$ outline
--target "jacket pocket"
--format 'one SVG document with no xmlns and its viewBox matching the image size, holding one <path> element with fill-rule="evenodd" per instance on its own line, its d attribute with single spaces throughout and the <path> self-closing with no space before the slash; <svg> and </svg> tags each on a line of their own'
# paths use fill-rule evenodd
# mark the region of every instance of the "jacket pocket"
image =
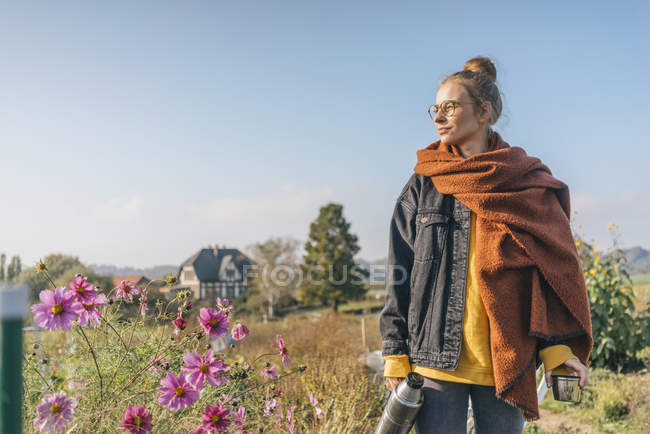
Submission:
<svg viewBox="0 0 650 434">
<path fill-rule="evenodd" d="M 414 260 L 421 262 L 428 262 L 441 257 L 445 246 L 451 217 L 444 214 L 432 212 L 421 212 L 416 215 L 416 232 L 414 244 Z"/>
</svg>

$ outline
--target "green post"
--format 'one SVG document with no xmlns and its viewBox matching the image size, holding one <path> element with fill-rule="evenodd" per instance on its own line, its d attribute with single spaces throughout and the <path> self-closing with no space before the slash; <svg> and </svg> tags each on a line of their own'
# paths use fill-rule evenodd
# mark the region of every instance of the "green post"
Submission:
<svg viewBox="0 0 650 434">
<path fill-rule="evenodd" d="M 11 434 L 22 433 L 22 351 L 22 322 L 26 309 L 27 289 L 23 287 L 0 287 L 0 434 Z"/>
</svg>

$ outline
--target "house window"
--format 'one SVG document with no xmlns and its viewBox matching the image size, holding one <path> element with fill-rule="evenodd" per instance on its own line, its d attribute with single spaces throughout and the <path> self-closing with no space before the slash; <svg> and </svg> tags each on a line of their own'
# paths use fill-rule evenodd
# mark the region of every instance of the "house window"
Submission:
<svg viewBox="0 0 650 434">
<path fill-rule="evenodd" d="M 231 282 L 235 281 L 238 277 L 239 272 L 238 274 L 237 268 L 234 262 L 233 263 L 232 261 L 227 264 L 223 274 L 223 280 L 228 281 L 226 282 Z"/>
</svg>

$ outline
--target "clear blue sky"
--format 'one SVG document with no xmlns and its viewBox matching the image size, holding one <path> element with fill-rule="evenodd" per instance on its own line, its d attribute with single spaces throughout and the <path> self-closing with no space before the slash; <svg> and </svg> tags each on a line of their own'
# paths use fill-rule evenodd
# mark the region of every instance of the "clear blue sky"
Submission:
<svg viewBox="0 0 650 434">
<path fill-rule="evenodd" d="M 327 201 L 340 202 L 361 242 L 360 256 L 372 260 L 386 256 L 388 225 L 397 194 L 412 172 L 417 151 L 439 138 L 426 112 L 441 78 L 462 68 L 465 59 L 484 54 L 496 61 L 505 114 L 496 126 L 506 141 L 538 157 L 571 189 L 573 209 L 584 234 L 606 248 L 610 240 L 606 227 L 611 222 L 619 223 L 623 246 L 650 246 L 648 175 L 650 139 L 650 2 L 520 2 L 311 2 L 254 1 L 241 2 L 194 1 L 22 2 L 0 4 L 0 134 L 1 140 L 0 251 L 21 256 L 27 265 L 53 251 L 77 255 L 85 262 L 141 266 L 180 262 L 200 247 L 216 243 L 241 248 L 269 237 L 287 235 L 305 241 L 310 222 Z"/>
</svg>

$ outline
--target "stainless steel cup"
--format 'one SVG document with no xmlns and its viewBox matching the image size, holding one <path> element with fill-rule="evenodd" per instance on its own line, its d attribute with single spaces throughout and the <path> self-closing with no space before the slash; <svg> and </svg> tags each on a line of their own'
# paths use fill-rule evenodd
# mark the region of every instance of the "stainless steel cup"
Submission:
<svg viewBox="0 0 650 434">
<path fill-rule="evenodd" d="M 552 385 L 554 399 L 559 401 L 572 402 L 580 402 L 581 398 L 581 390 L 579 384 L 580 377 L 567 375 L 552 375 L 553 384 Z"/>
</svg>

